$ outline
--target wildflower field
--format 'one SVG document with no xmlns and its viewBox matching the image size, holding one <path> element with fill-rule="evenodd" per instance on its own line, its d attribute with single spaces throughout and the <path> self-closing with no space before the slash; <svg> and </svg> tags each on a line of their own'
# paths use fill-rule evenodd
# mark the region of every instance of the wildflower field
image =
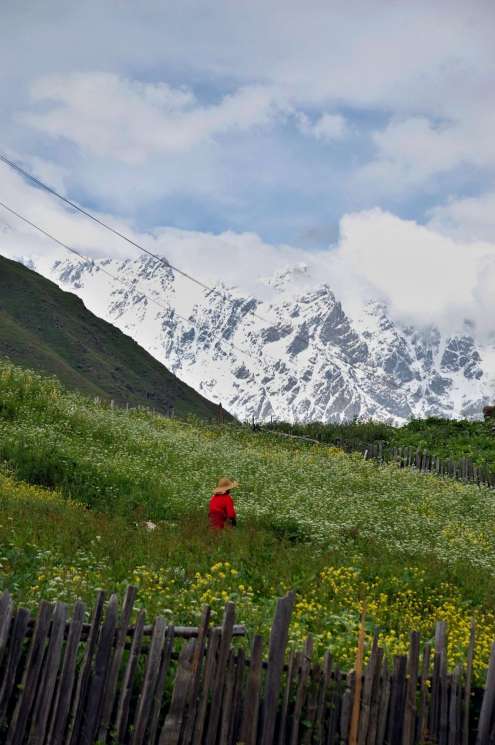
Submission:
<svg viewBox="0 0 495 745">
<path fill-rule="evenodd" d="M 281 431 L 320 439 L 324 442 L 331 443 L 341 440 L 349 442 L 370 443 L 381 442 L 390 447 L 411 447 L 415 450 L 426 450 L 431 454 L 442 459 L 452 459 L 456 462 L 466 457 L 479 466 L 485 466 L 495 472 L 495 420 L 489 419 L 485 421 L 459 420 L 451 420 L 435 417 L 413 420 L 399 427 L 379 422 L 370 421 L 339 423 L 327 423 L 315 422 L 304 424 L 293 424 L 286 422 L 273 422 L 269 429 L 277 429 Z"/>
<path fill-rule="evenodd" d="M 144 411 L 111 409 L 65 391 L 56 382 L 2 363 L 0 367 L 0 589 L 11 589 L 17 603 L 35 607 L 41 598 L 68 601 L 81 597 L 91 606 L 97 588 L 121 592 L 129 582 L 139 587 L 138 603 L 151 617 L 159 612 L 178 624 L 196 623 L 202 604 L 209 603 L 218 619 L 226 600 L 234 600 L 250 634 L 258 630 L 267 635 L 276 598 L 290 588 L 298 592 L 290 642 L 299 645 L 308 632 L 314 635 L 317 652 L 330 648 L 344 666 L 352 664 L 360 609 L 366 604 L 369 633 L 378 625 L 382 644 L 390 655 L 404 651 L 412 628 L 430 640 L 436 619 L 448 621 L 451 663 L 465 654 L 472 617 L 476 620 L 477 636 L 475 667 L 478 680 L 482 680 L 495 630 L 494 596 L 495 544 L 495 493 L 474 486 L 370 462 L 332 448 L 284 440 L 234 425 L 215 426 L 193 421 L 168 420 Z M 220 475 L 233 476 L 242 483 L 235 497 L 239 515 L 239 528 L 216 535 L 207 530 L 206 507 L 213 486 Z M 152 531 L 144 524 L 151 519 L 158 526 Z"/>
</svg>

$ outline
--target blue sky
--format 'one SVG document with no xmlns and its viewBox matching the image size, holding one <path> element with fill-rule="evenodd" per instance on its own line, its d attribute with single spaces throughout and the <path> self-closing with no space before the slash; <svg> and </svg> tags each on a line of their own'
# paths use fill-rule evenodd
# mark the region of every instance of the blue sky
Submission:
<svg viewBox="0 0 495 745">
<path fill-rule="evenodd" d="M 87 0 L 83 2 L 19 0 L 3 7 L 0 37 L 0 148 L 74 199 L 147 235 L 168 227 L 204 233 L 254 233 L 269 246 L 288 245 L 307 252 L 327 250 L 342 244 L 342 222 L 370 211 L 403 220 L 420 244 L 424 225 L 438 237 L 439 252 L 445 250 L 444 236 L 464 247 L 466 263 L 472 262 L 471 243 L 483 241 L 490 262 L 495 241 L 495 7 L 491 0 L 451 0 L 399 2 L 388 0 L 249 0 L 167 0 Z M 391 223 L 383 219 L 382 230 L 365 249 L 378 260 Z M 5 198 L 13 186 L 0 168 L 0 190 Z M 26 191 L 20 202 L 34 211 L 36 195 Z M 387 280 L 392 293 L 395 278 L 392 272 Z M 55 213 L 44 213 L 53 222 Z"/>
<path fill-rule="evenodd" d="M 89 205 L 130 217 L 143 230 L 162 224 L 207 231 L 256 231 L 267 241 L 321 247 L 336 238 L 343 213 L 377 207 L 426 223 L 430 209 L 493 190 L 495 146 L 483 158 L 483 148 L 494 127 L 495 9 L 490 2 L 328 2 L 187 2 L 84 2 L 16 2 L 2 11 L 2 146 L 27 161 L 34 156 L 58 167 L 67 192 Z"/>
</svg>

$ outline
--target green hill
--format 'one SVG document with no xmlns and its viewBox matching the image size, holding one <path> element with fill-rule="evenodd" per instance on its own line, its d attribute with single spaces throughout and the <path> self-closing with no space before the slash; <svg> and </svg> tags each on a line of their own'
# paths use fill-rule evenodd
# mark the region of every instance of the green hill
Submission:
<svg viewBox="0 0 495 745">
<path fill-rule="evenodd" d="M 138 585 L 138 602 L 151 616 L 158 612 L 178 624 L 196 622 L 203 602 L 211 605 L 218 620 L 225 600 L 236 601 L 239 619 L 247 624 L 250 633 L 268 631 L 276 598 L 292 587 L 298 593 L 289 642 L 299 647 L 309 631 L 314 635 L 316 655 L 329 647 L 336 661 L 351 667 L 361 607 L 366 604 L 369 643 L 376 625 L 388 658 L 406 650 L 411 629 L 420 630 L 423 642 L 431 638 L 435 620 L 446 620 L 449 631 L 449 658 L 453 666 L 466 655 L 472 616 L 477 622 L 475 677 L 481 681 L 495 634 L 495 493 L 490 490 L 363 459 L 331 447 L 288 440 L 237 425 L 218 425 L 160 417 L 143 410 L 111 409 L 79 394 L 66 392 L 56 381 L 0 362 L 0 588 L 10 588 L 18 602 L 32 608 L 42 598 L 72 602 L 79 595 L 91 606 L 97 588 L 120 592 L 128 582 Z M 242 486 L 235 492 L 239 526 L 219 536 L 208 531 L 206 511 L 213 485 L 222 474 L 237 478 Z M 152 520 L 157 528 L 147 531 L 146 520 Z"/>
<path fill-rule="evenodd" d="M 62 291 L 58 286 L 22 265 L 0 256 L 0 357 L 6 357 L 16 364 L 56 376 L 69 388 L 107 400 L 114 400 L 117 405 L 148 406 L 166 414 L 172 406 L 178 415 L 194 414 L 203 418 L 215 416 L 217 407 L 177 378 L 129 337 L 112 325 L 92 314 L 75 295 Z"/>
</svg>

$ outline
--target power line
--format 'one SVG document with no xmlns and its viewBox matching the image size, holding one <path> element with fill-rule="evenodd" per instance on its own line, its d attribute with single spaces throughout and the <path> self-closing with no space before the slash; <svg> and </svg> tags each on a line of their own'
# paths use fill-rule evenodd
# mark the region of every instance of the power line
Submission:
<svg viewBox="0 0 495 745">
<path fill-rule="evenodd" d="M 0 206 L 34 229 L 38 231 L 51 240 L 80 259 L 89 263 L 98 271 L 100 271 L 108 276 L 113 280 L 120 283 L 128 289 L 131 287 L 122 279 L 116 276 L 103 267 L 96 264 L 94 260 L 60 240 L 44 229 L 1 201 Z M 149 301 L 168 313 L 172 310 L 173 314 L 188 324 L 194 327 L 199 331 L 199 327 L 189 319 L 182 316 L 169 306 L 165 306 L 155 299 L 140 291 L 140 294 Z M 252 354 L 241 348 L 228 339 L 222 338 L 219 341 L 227 343 L 234 349 L 244 355 L 252 359 Z"/>
<path fill-rule="evenodd" d="M 67 198 L 8 158 L 4 154 L 0 153 L 0 161 L 16 171 L 40 187 L 80 213 L 144 253 L 157 260 L 169 268 L 211 293 L 217 294 L 225 300 L 225 294 L 213 287 L 211 287 L 188 273 L 173 265 L 165 258 L 148 250 L 125 234 L 114 228 L 90 212 L 79 206 L 78 204 Z M 271 322 L 257 313 L 253 310 L 248 310 L 252 315 L 258 319 L 266 323 Z"/>
</svg>

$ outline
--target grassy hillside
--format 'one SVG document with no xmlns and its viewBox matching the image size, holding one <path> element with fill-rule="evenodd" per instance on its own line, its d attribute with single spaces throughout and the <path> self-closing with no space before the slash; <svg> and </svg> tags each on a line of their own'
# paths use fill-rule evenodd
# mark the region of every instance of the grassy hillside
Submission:
<svg viewBox="0 0 495 745">
<path fill-rule="evenodd" d="M 140 603 L 152 614 L 162 612 L 177 623 L 194 623 L 202 602 L 211 603 L 217 618 L 226 599 L 234 599 L 250 631 L 267 631 L 276 598 L 289 588 L 297 589 L 297 605 L 290 639 L 295 644 L 311 631 L 319 652 L 329 646 L 343 665 L 351 663 L 360 608 L 367 603 L 369 633 L 378 624 L 381 641 L 390 655 L 404 650 L 412 627 L 430 639 L 435 619 L 448 620 L 452 661 L 467 648 L 471 616 L 477 619 L 478 637 L 476 672 L 481 677 L 495 633 L 495 617 L 492 600 L 495 589 L 495 494 L 487 490 L 366 461 L 335 449 L 285 441 L 244 428 L 168 420 L 145 412 L 111 410 L 63 389 L 50 380 L 4 365 L 0 369 L 0 407 L 1 585 L 13 589 L 17 599 L 31 606 L 41 597 L 71 600 L 81 595 L 90 603 L 97 587 L 121 590 L 128 581 L 138 585 Z M 208 531 L 206 517 L 207 501 L 218 475 L 234 475 L 242 484 L 236 495 L 240 527 L 219 536 Z M 159 526 L 149 533 L 143 525 L 148 518 Z"/>
<path fill-rule="evenodd" d="M 452 458 L 456 460 L 466 457 L 472 459 L 475 464 L 489 466 L 491 470 L 495 470 L 495 421 L 487 421 L 449 420 L 432 417 L 424 420 L 414 420 L 401 427 L 397 427 L 377 422 L 338 424 L 311 423 L 306 425 L 302 424 L 274 423 L 271 428 L 286 432 L 318 438 L 327 443 L 335 443 L 340 439 L 346 442 L 359 441 L 365 443 L 384 441 L 392 447 L 403 447 L 410 446 L 428 451 L 435 456 L 445 459 Z"/>
<path fill-rule="evenodd" d="M 129 337 L 115 327 L 92 314 L 75 295 L 63 291 L 51 282 L 20 264 L 0 256 L 0 357 L 7 357 L 17 364 L 57 376 L 67 387 L 122 404 L 127 403 L 131 406 L 146 405 L 167 413 L 171 405 L 179 415 L 193 413 L 203 417 L 215 416 L 215 406 L 178 379 Z"/>
</svg>

